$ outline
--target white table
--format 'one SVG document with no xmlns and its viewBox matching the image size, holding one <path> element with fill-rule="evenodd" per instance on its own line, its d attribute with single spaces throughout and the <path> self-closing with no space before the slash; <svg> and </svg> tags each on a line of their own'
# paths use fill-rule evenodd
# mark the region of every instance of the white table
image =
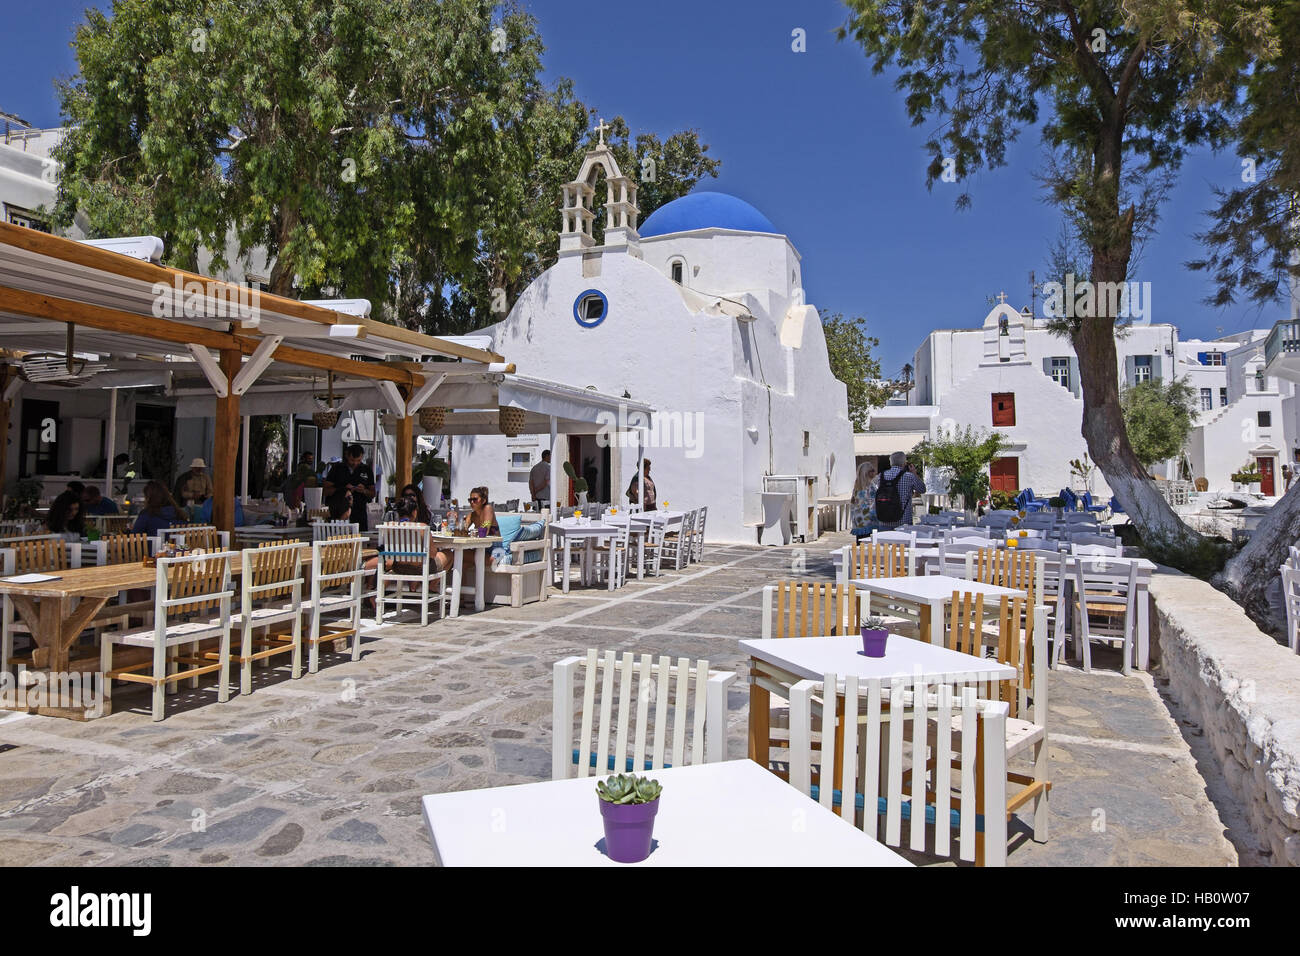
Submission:
<svg viewBox="0 0 1300 956">
<path fill-rule="evenodd" d="M 856 676 L 860 679 L 903 677 L 911 679 L 921 678 L 938 683 L 978 683 L 1016 678 L 1016 669 L 993 660 L 983 659 L 933 644 L 890 633 L 887 640 L 885 657 L 871 658 L 863 655 L 861 636 L 833 636 L 775 639 L 742 640 L 739 645 L 750 654 L 749 757 L 761 766 L 768 767 L 770 735 L 770 694 L 774 692 L 788 700 L 790 687 L 801 680 L 820 680 L 830 672 L 838 677 Z"/>
<path fill-rule="evenodd" d="M 573 541 L 579 541 L 585 548 L 583 563 L 583 585 L 589 584 L 588 576 L 593 563 L 594 547 L 599 540 L 607 539 L 617 534 L 619 529 L 595 519 L 585 517 L 581 519 L 566 518 L 551 522 L 548 531 L 553 537 L 552 548 L 562 552 L 562 593 L 568 593 L 570 586 L 570 567 Z M 560 538 L 559 542 L 554 541 L 556 537 Z"/>
<path fill-rule="evenodd" d="M 458 617 L 462 590 L 472 592 L 477 612 L 485 609 L 485 575 L 488 549 L 504 540 L 499 536 L 473 537 L 434 533 L 430 536 L 434 550 L 451 550 L 453 554 L 450 611 L 450 617 Z M 472 589 L 463 585 L 463 563 L 465 550 L 476 550 L 480 552 L 475 559 L 475 584 Z"/>
<path fill-rule="evenodd" d="M 928 615 L 930 643 L 942 646 L 946 605 L 950 602 L 954 591 L 964 594 L 982 595 L 986 598 L 1016 597 L 1027 598 L 1026 591 L 945 575 L 914 575 L 905 577 L 853 579 L 849 582 L 860 592 L 897 599 L 921 608 L 923 620 Z"/>
<path fill-rule="evenodd" d="M 663 769 L 646 774 L 664 785 L 654 826 L 654 849 L 641 864 L 616 864 L 603 854 L 603 826 L 593 777 L 424 796 L 422 804 L 437 863 L 446 866 L 820 866 L 911 866 L 903 858 L 752 761 L 738 760 Z"/>
<path fill-rule="evenodd" d="M 645 566 L 645 545 L 651 522 L 662 522 L 666 532 L 682 525 L 686 513 L 677 511 L 627 512 L 621 511 L 613 515 L 606 514 L 600 519 L 602 523 L 616 527 L 628 526 L 630 535 L 636 537 L 638 550 L 637 579 L 643 579 Z"/>
<path fill-rule="evenodd" d="M 852 496 L 847 494 L 820 497 L 816 501 L 817 506 L 829 507 L 833 514 L 833 530 L 838 532 L 851 530 L 851 510 Z"/>
</svg>

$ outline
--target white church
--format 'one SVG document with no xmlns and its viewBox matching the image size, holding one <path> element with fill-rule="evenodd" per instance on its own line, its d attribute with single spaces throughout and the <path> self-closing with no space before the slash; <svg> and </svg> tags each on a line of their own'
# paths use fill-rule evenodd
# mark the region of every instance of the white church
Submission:
<svg viewBox="0 0 1300 956">
<path fill-rule="evenodd" d="M 525 374 L 650 404 L 655 410 L 644 449 L 660 501 L 677 510 L 708 506 L 707 538 L 723 542 L 754 542 L 762 514 L 760 495 L 765 475 L 805 475 L 816 479 L 816 496 L 848 494 L 854 481 L 853 431 L 848 418 L 846 386 L 832 375 L 818 310 L 802 300 L 801 257 L 788 237 L 750 204 L 724 193 L 699 191 L 663 205 L 637 227 L 636 184 L 623 174 L 603 140 L 585 156 L 576 180 L 564 186 L 558 261 L 528 286 L 503 321 L 480 331 Z M 486 485 L 494 501 L 529 498 L 528 473 L 551 443 L 546 435 L 453 437 L 452 442 L 453 493 L 463 500 L 471 486 Z M 639 451 L 590 436 L 560 436 L 553 457 L 589 481 L 589 500 L 624 505 Z M 593 238 L 596 189 L 603 176 L 606 193 L 603 245 Z M 573 503 L 569 480 L 560 472 L 559 501 Z"/>
</svg>

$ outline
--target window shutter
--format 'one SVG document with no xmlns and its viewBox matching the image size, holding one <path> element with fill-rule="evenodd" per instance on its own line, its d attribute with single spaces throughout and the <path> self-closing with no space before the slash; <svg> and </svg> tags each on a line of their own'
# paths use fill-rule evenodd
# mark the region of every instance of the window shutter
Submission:
<svg viewBox="0 0 1300 956">
<path fill-rule="evenodd" d="M 1197 355 L 1198 363 L 1203 366 L 1208 364 L 1207 355 L 1208 357 L 1208 352 L 1198 352 Z"/>
<path fill-rule="evenodd" d="M 1125 357 L 1125 383 L 1130 385 L 1135 384 L 1136 371 L 1135 373 L 1136 363 L 1134 355 L 1129 355 Z"/>
<path fill-rule="evenodd" d="M 1081 389 L 1079 367 L 1078 359 L 1076 355 L 1069 356 L 1070 380 L 1071 392 L 1078 398 L 1081 394 Z"/>
</svg>

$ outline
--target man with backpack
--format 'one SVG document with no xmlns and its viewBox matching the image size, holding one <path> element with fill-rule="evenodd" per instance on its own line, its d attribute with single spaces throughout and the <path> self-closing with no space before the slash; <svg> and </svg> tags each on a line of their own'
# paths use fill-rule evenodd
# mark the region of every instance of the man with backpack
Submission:
<svg viewBox="0 0 1300 956">
<path fill-rule="evenodd" d="M 926 493 L 926 486 L 909 463 L 905 452 L 895 452 L 890 457 L 891 466 L 878 478 L 874 494 L 876 517 L 880 530 L 893 530 L 901 525 L 910 526 L 913 522 L 913 495 Z"/>
</svg>

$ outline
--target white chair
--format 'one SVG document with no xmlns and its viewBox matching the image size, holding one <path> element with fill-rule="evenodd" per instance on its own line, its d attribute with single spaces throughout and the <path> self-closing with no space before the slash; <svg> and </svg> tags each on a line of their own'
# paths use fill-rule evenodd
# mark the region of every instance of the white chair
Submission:
<svg viewBox="0 0 1300 956">
<path fill-rule="evenodd" d="M 359 660 L 364 569 L 363 550 L 366 538 L 358 536 L 313 542 L 311 553 L 311 581 L 310 604 L 304 611 L 308 616 L 308 673 L 317 673 L 319 665 L 319 645 L 323 642 L 352 638 L 352 661 Z"/>
<path fill-rule="evenodd" d="M 697 514 L 696 509 L 685 513 L 680 526 L 674 531 L 665 530 L 663 545 L 664 549 L 664 558 L 668 560 L 674 569 L 681 570 L 687 566 L 691 546 L 690 537 L 693 532 Z"/>
<path fill-rule="evenodd" d="M 214 525 L 178 525 L 160 531 L 155 542 L 155 552 L 160 551 L 170 540 L 175 546 L 193 549 L 200 548 L 208 552 L 227 551 L 230 547 L 230 533 L 225 531 L 217 531 Z"/>
<path fill-rule="evenodd" d="M 988 541 L 993 537 L 991 528 L 968 525 L 949 529 L 944 533 L 944 542 L 950 542 L 974 539 Z"/>
<path fill-rule="evenodd" d="M 377 570 L 376 623 L 382 623 L 388 603 L 396 604 L 399 614 L 403 606 L 419 607 L 422 626 L 427 626 L 430 599 L 436 598 L 440 620 L 445 613 L 444 602 L 446 596 L 445 571 L 431 571 L 431 541 L 429 525 L 406 522 L 379 525 L 379 559 Z M 417 584 L 417 591 L 408 593 L 406 584 Z M 403 565 L 416 566 L 416 570 L 397 570 Z M 394 562 L 392 570 L 385 567 L 390 559 Z M 436 585 L 436 590 L 431 590 L 431 583 Z M 393 593 L 388 593 L 389 586 L 393 587 Z"/>
<path fill-rule="evenodd" d="M 27 539 L 14 539 L 0 553 L 4 575 L 56 572 L 81 567 L 81 546 L 64 541 L 60 535 L 43 535 Z M 0 674 L 7 674 L 14 660 L 14 635 L 31 633 L 25 621 L 16 615 L 12 597 L 5 593 L 0 611 Z M 27 656 L 19 660 L 24 663 L 32 663 Z"/>
<path fill-rule="evenodd" d="M 301 677 L 303 557 L 303 543 L 293 542 L 280 545 L 269 545 L 243 550 L 241 563 L 240 610 L 232 623 L 240 632 L 239 651 L 230 651 L 229 660 L 240 665 L 240 691 L 244 696 L 252 693 L 252 667 L 255 662 L 266 662 L 277 654 L 291 653 L 292 678 Z M 282 623 L 291 624 L 289 635 L 271 635 L 270 626 Z M 263 637 L 255 642 L 254 631 L 263 631 Z"/>
<path fill-rule="evenodd" d="M 705 531 L 708 510 L 708 506 L 701 506 L 698 511 L 695 527 L 692 533 L 692 539 L 690 560 L 696 562 L 702 561 L 704 553 Z"/>
<path fill-rule="evenodd" d="M 318 521 L 312 523 L 312 538 L 313 542 L 323 541 L 333 537 L 351 537 L 359 534 L 359 523 L 336 520 Z"/>
<path fill-rule="evenodd" d="M 152 720 L 163 720 L 165 688 L 187 678 L 196 681 L 200 675 L 219 671 L 218 701 L 225 702 L 229 697 L 229 678 L 232 588 L 230 566 L 234 553 L 224 552 L 158 560 L 153 626 L 138 630 L 107 631 L 102 634 L 100 668 L 104 675 L 105 708 L 111 712 L 112 680 L 117 679 L 148 684 L 152 687 Z M 113 669 L 113 649 L 118 644 L 152 649 L 152 660 Z M 212 638 L 218 639 L 215 663 L 205 656 L 181 657 L 178 653 L 181 646 Z"/>
<path fill-rule="evenodd" d="M 1123 542 L 1116 538 L 1113 543 L 1106 543 L 1100 540 L 1074 541 L 1070 544 L 1070 553 L 1074 555 L 1123 557 Z"/>
<path fill-rule="evenodd" d="M 902 822 L 909 821 L 907 846 L 915 851 L 950 857 L 992 865 L 1006 865 L 1007 818 L 1003 812 L 1007 789 L 1006 764 L 1007 702 L 979 700 L 974 687 L 963 687 L 955 695 L 951 687 L 905 677 L 861 680 L 828 673 L 820 681 L 804 680 L 793 685 L 790 696 L 790 784 L 887 846 L 903 847 Z M 826 725 L 833 725 L 841 698 L 843 747 L 831 746 L 824 732 L 820 747 L 814 750 L 814 725 L 824 712 Z M 927 847 L 927 822 L 935 822 L 933 846 Z M 984 733 L 962 733 L 978 725 Z M 927 739 L 928 748 L 915 742 Z"/>
<path fill-rule="evenodd" d="M 647 525 L 644 548 L 646 567 L 637 569 L 642 574 L 649 573 L 655 576 L 660 575 L 664 548 L 664 539 L 667 527 L 666 518 L 659 516 L 654 512 L 647 512 L 636 520 Z"/>
<path fill-rule="evenodd" d="M 1122 648 L 1122 674 L 1130 674 L 1135 625 L 1138 561 L 1108 556 L 1080 556 L 1068 558 L 1068 575 L 1073 585 L 1073 611 L 1077 638 L 1076 659 L 1082 656 L 1084 672 L 1091 672 L 1090 644 L 1093 640 L 1120 641 Z M 1062 643 L 1058 643 L 1055 656 L 1059 663 Z"/>
<path fill-rule="evenodd" d="M 876 543 L 901 543 L 907 546 L 909 550 L 915 547 L 918 535 L 915 530 L 902 531 L 896 530 L 882 531 L 878 529 L 874 529 L 871 534 L 871 542 Z"/>
<path fill-rule="evenodd" d="M 593 566 L 591 570 L 598 584 L 604 578 L 610 591 L 624 586 L 630 561 L 629 554 L 630 522 L 616 526 L 616 530 L 607 543 L 593 547 Z"/>
<path fill-rule="evenodd" d="M 1283 598 L 1286 610 L 1288 647 L 1294 652 L 1300 652 L 1300 569 L 1292 567 L 1288 558 L 1288 563 L 1280 567 Z"/>
<path fill-rule="evenodd" d="M 736 678 L 736 673 L 710 671 L 708 662 L 644 654 L 634 659 L 633 653 L 589 650 L 585 656 L 568 657 L 554 664 L 552 779 L 630 772 L 642 773 L 674 766 L 722 761 L 726 758 L 727 690 Z M 687 723 L 691 725 L 690 746 L 687 750 Z M 667 736 L 671 717 L 672 737 Z"/>
<path fill-rule="evenodd" d="M 758 529 L 758 541 L 761 545 L 764 531 L 779 529 L 783 545 L 788 545 L 791 541 L 791 527 L 789 517 L 792 496 L 791 492 L 762 492 L 763 522 Z"/>
</svg>

